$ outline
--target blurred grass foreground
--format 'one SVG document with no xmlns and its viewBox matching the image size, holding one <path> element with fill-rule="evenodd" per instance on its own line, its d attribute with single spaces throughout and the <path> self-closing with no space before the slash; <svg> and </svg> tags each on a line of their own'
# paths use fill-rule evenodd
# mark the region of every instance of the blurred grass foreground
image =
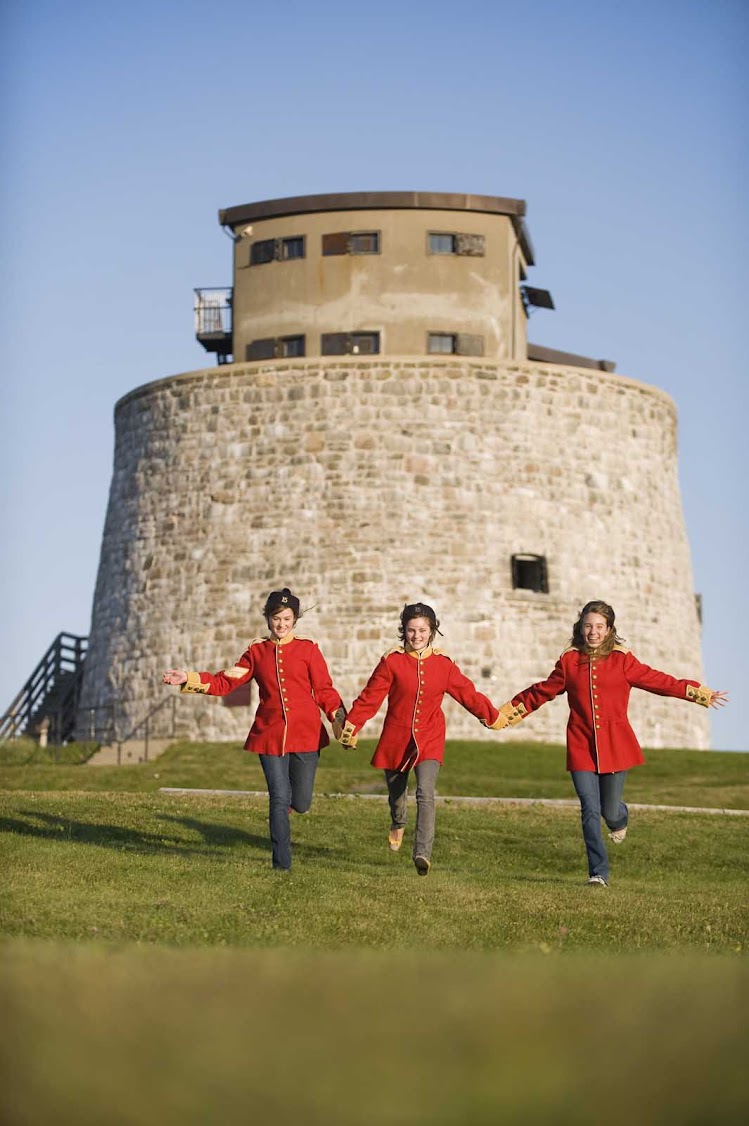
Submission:
<svg viewBox="0 0 749 1126">
<path fill-rule="evenodd" d="M 748 1113 L 747 816 L 638 810 L 625 845 L 612 850 L 612 885 L 588 889 L 578 812 L 574 807 L 440 804 L 433 871 L 425 881 L 412 868 L 408 839 L 399 855 L 386 849 L 387 810 L 383 801 L 323 795 L 383 792 L 365 754 L 325 751 L 311 814 L 293 819 L 294 867 L 290 874 L 271 871 L 264 797 L 163 793 L 160 786 L 262 790 L 258 763 L 235 748 L 182 744 L 151 763 L 113 768 L 37 762 L 0 752 L 0 1069 L 0 1121 L 8 1125 L 155 1126 L 269 1122 L 299 1126 L 389 1126 L 404 1123 L 739 1123 Z M 438 788 L 443 795 L 571 798 L 561 749 L 452 744 Z M 634 803 L 748 810 L 748 756 L 648 751 L 648 766 L 630 774 L 627 797 Z"/>
</svg>

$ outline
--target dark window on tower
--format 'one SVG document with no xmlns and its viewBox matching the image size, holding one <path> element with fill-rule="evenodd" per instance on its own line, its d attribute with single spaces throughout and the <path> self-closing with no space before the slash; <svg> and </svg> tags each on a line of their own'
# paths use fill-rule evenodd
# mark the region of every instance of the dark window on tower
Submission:
<svg viewBox="0 0 749 1126">
<path fill-rule="evenodd" d="M 305 236 L 291 236 L 293 237 L 262 240 L 253 243 L 250 249 L 250 265 L 264 264 L 273 261 L 280 261 L 301 258 L 305 258 Z"/>
<path fill-rule="evenodd" d="M 249 361 L 255 361 L 275 358 L 275 350 L 276 342 L 275 338 L 254 339 L 246 348 L 246 359 Z"/>
<path fill-rule="evenodd" d="M 278 349 L 277 354 L 283 357 L 304 357 L 306 352 L 305 345 L 305 335 L 298 335 L 280 338 L 278 342 Z"/>
<path fill-rule="evenodd" d="M 380 232 L 375 231 L 363 232 L 338 232 L 322 235 L 322 256 L 376 254 L 380 252 Z"/>
<path fill-rule="evenodd" d="M 285 260 L 297 258 L 303 258 L 305 255 L 305 241 L 304 236 L 287 237 L 281 240 L 281 259 Z"/>
<path fill-rule="evenodd" d="M 547 565 L 545 556 L 530 554 L 514 554 L 511 558 L 513 589 L 524 589 L 538 592 L 547 593 L 549 589 L 548 584 Z"/>
<path fill-rule="evenodd" d="M 265 338 L 252 341 L 246 348 L 246 361 L 254 361 L 279 358 L 289 358 L 305 356 L 305 339 L 304 335 L 276 338 Z"/>
<path fill-rule="evenodd" d="M 354 333 L 325 333 L 321 335 L 321 355 L 371 354 L 378 354 L 380 350 L 380 332 L 356 332 Z"/>
<path fill-rule="evenodd" d="M 253 243 L 250 252 L 250 262 L 252 265 L 263 264 L 274 260 L 275 256 L 275 239 L 261 240 Z"/>
<path fill-rule="evenodd" d="M 485 256 L 485 236 L 477 234 L 441 232 L 429 232 L 427 239 L 428 254 L 441 255 Z"/>
<path fill-rule="evenodd" d="M 475 356 L 484 355 L 484 337 L 478 334 L 458 333 L 428 333 L 427 349 L 429 354 L 453 354 Z"/>
</svg>

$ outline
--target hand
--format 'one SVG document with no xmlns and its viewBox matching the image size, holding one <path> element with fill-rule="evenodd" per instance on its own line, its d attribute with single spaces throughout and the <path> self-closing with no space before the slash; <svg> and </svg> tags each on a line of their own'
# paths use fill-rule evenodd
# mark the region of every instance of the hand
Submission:
<svg viewBox="0 0 749 1126">
<path fill-rule="evenodd" d="M 188 678 L 186 670 L 171 669 L 164 672 L 162 679 L 163 683 L 174 686 L 179 686 L 185 684 Z"/>
<path fill-rule="evenodd" d="M 725 706 L 728 702 L 728 692 L 724 691 L 713 691 L 708 706 L 711 707 L 716 708 Z"/>
<path fill-rule="evenodd" d="M 346 710 L 341 706 L 336 712 L 332 719 L 332 727 L 334 738 L 340 743 L 346 717 Z"/>
</svg>

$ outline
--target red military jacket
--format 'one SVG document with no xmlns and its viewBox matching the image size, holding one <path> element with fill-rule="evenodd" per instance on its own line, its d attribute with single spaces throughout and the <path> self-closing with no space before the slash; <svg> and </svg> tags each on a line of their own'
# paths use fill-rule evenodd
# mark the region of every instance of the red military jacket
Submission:
<svg viewBox="0 0 749 1126">
<path fill-rule="evenodd" d="M 635 734 L 628 721 L 627 710 L 630 690 L 633 686 L 659 695 L 676 697 L 708 707 L 712 691 L 693 680 L 680 680 L 641 663 L 627 649 L 617 646 L 605 657 L 588 656 L 574 648 L 563 653 L 549 677 L 518 694 L 501 709 L 512 725 L 560 694 L 567 692 L 570 713 L 567 728 L 567 769 L 571 771 L 588 771 L 604 774 L 628 769 L 645 761 Z"/>
<path fill-rule="evenodd" d="M 332 721 L 343 701 L 333 686 L 326 663 L 316 643 L 290 635 L 278 641 L 271 638 L 253 640 L 235 666 L 214 674 L 207 672 L 188 672 L 188 682 L 181 688 L 182 692 L 224 696 L 254 677 L 259 689 L 259 702 L 251 729 L 245 743 L 245 749 L 262 754 L 281 756 L 290 753 L 316 751 L 328 745 L 329 738 L 320 718 L 320 710 Z"/>
<path fill-rule="evenodd" d="M 376 768 L 406 771 L 422 760 L 443 761 L 445 737 L 445 719 L 441 707 L 443 697 L 447 693 L 487 726 L 493 725 L 499 717 L 499 711 L 486 696 L 480 693 L 449 657 L 430 647 L 419 652 L 396 648 L 383 656 L 347 716 L 346 731 L 354 734 L 376 714 L 386 696 L 389 702 L 383 728 L 371 764 Z"/>
</svg>

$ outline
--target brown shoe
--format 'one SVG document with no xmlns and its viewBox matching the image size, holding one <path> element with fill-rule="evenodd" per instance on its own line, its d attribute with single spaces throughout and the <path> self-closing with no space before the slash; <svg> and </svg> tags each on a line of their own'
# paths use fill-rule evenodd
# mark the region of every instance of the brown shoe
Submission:
<svg viewBox="0 0 749 1126">
<path fill-rule="evenodd" d="M 391 828 L 389 833 L 388 840 L 390 850 L 396 852 L 400 850 L 404 838 L 405 828 Z"/>
<path fill-rule="evenodd" d="M 417 855 L 414 859 L 414 863 L 418 873 L 420 876 L 424 876 L 428 875 L 431 865 L 430 860 L 423 856 Z"/>
</svg>

